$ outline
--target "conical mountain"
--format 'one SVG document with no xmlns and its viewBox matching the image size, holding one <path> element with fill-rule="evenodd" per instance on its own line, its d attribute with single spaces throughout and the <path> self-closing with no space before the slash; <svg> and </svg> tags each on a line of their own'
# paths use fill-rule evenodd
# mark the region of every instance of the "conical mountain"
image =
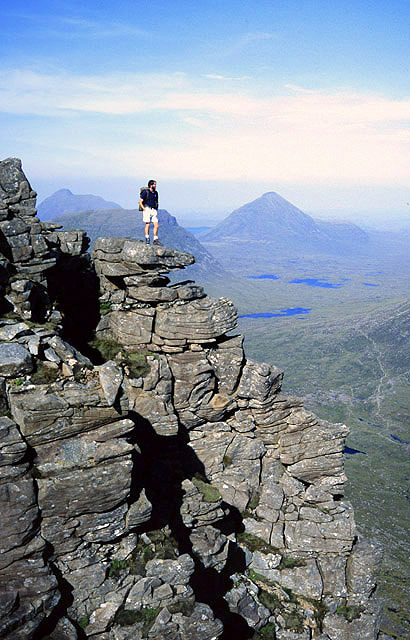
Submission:
<svg viewBox="0 0 410 640">
<path fill-rule="evenodd" d="M 49 220 L 63 214 L 89 210 L 94 210 L 121 209 L 122 207 L 116 203 L 104 200 L 102 197 L 90 194 L 74 194 L 68 189 L 60 189 L 44 200 L 38 205 L 37 210 L 38 215 L 41 220 Z"/>
<path fill-rule="evenodd" d="M 201 242 L 227 267 L 236 270 L 251 257 L 252 264 L 260 263 L 260 269 L 273 259 L 286 256 L 313 256 L 318 254 L 349 255 L 362 251 L 366 248 L 368 240 L 367 233 L 352 223 L 323 222 L 314 219 L 274 192 L 268 192 L 255 200 L 244 205 L 230 214 L 214 228 L 198 236 Z"/>
<path fill-rule="evenodd" d="M 286 235 L 290 233 L 297 236 L 304 237 L 308 234 L 314 234 L 318 232 L 317 227 L 313 219 L 275 192 L 268 192 L 255 200 L 244 205 L 227 216 L 224 220 L 211 230 L 201 236 L 201 240 L 206 242 L 219 241 L 224 239 L 251 240 L 259 240 L 263 237 L 273 237 L 280 233 Z"/>
</svg>

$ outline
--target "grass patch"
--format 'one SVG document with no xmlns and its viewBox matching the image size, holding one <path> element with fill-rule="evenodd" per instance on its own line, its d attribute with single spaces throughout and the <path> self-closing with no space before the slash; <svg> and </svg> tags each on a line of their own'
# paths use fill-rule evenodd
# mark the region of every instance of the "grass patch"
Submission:
<svg viewBox="0 0 410 640">
<path fill-rule="evenodd" d="M 263 575 L 256 572 L 252 569 L 249 569 L 249 576 L 252 581 L 260 581 L 264 583 L 269 586 L 273 586 L 275 584 Z"/>
<path fill-rule="evenodd" d="M 216 487 L 212 485 L 199 474 L 197 474 L 192 478 L 192 482 L 202 495 L 205 501 L 212 503 L 218 502 L 222 499 L 219 491 Z"/>
<path fill-rule="evenodd" d="M 336 613 L 343 616 L 348 622 L 352 622 L 354 620 L 358 619 L 364 611 L 364 607 L 356 605 L 352 605 L 340 604 L 336 610 Z"/>
<path fill-rule="evenodd" d="M 261 588 L 258 594 L 258 598 L 261 604 L 262 604 L 273 614 L 278 608 L 281 604 L 279 598 L 275 593 L 265 590 Z"/>
<path fill-rule="evenodd" d="M 81 629 L 85 629 L 89 624 L 89 616 L 84 616 L 78 620 L 78 625 Z"/>
<path fill-rule="evenodd" d="M 146 358 L 148 354 L 146 353 L 126 353 L 125 357 L 121 363 L 127 370 L 128 375 L 133 378 L 144 377 L 149 371 L 149 366 Z"/>
<path fill-rule="evenodd" d="M 255 509 L 259 506 L 260 496 L 259 491 L 254 491 L 248 504 L 245 510 L 241 514 L 243 518 L 251 518 L 257 521 L 263 520 L 255 513 Z"/>
<path fill-rule="evenodd" d="M 126 559 L 122 560 L 113 560 L 111 563 L 110 568 L 108 573 L 108 577 L 113 578 L 119 578 L 125 570 L 129 568 L 129 564 Z"/>
<path fill-rule="evenodd" d="M 145 576 L 145 566 L 148 561 L 155 559 L 168 559 L 175 560 L 178 556 L 178 544 L 174 537 L 165 535 L 160 529 L 147 534 L 152 543 L 147 543 L 140 539 L 136 547 L 129 558 L 124 561 L 129 569 L 131 574 Z"/>
<path fill-rule="evenodd" d="M 313 603 L 314 609 L 314 617 L 317 624 L 320 630 L 322 630 L 323 621 L 325 616 L 329 610 L 327 605 L 323 601 L 307 598 L 309 602 Z"/>
<path fill-rule="evenodd" d="M 106 301 L 100 301 L 99 307 L 100 313 L 101 317 L 102 316 L 106 315 L 112 311 L 112 307 L 110 302 Z"/>
<path fill-rule="evenodd" d="M 276 636 L 274 623 L 268 623 L 258 631 L 256 633 L 253 637 L 253 640 L 275 640 Z"/>
<path fill-rule="evenodd" d="M 14 311 L 10 311 L 1 315 L 2 320 L 3 319 L 12 320 L 18 320 L 22 321 L 22 319 L 20 315 Z"/>
<path fill-rule="evenodd" d="M 304 630 L 304 616 L 299 612 L 295 610 L 290 612 L 282 611 L 281 614 L 285 621 L 285 628 L 300 633 Z"/>
<path fill-rule="evenodd" d="M 257 508 L 259 504 L 260 498 L 259 492 L 257 491 L 255 491 L 252 496 L 247 506 L 247 509 L 253 510 Z"/>
<path fill-rule="evenodd" d="M 266 554 L 269 553 L 278 553 L 278 549 L 273 547 L 260 538 L 252 534 L 246 532 L 242 532 L 237 535 L 237 540 L 251 551 L 259 551 Z"/>
<path fill-rule="evenodd" d="M 31 383 L 36 385 L 45 384 L 50 384 L 54 382 L 58 379 L 59 375 L 59 370 L 47 366 L 43 364 L 39 364 L 36 371 L 31 375 L 30 379 Z"/>
<path fill-rule="evenodd" d="M 22 385 L 25 381 L 25 379 L 23 378 L 13 378 L 9 380 L 9 383 L 11 386 L 16 388 Z"/>
<path fill-rule="evenodd" d="M 142 634 L 145 638 L 153 625 L 161 609 L 159 608 L 145 608 L 137 611 L 135 610 L 120 609 L 116 615 L 115 622 L 120 626 L 130 626 L 134 624 L 142 623 Z"/>
<path fill-rule="evenodd" d="M 195 601 L 191 600 L 181 599 L 167 606 L 168 611 L 172 614 L 181 613 L 186 617 L 190 617 L 194 611 L 195 605 Z"/>
<path fill-rule="evenodd" d="M 89 342 L 90 347 L 98 351 L 104 361 L 113 360 L 123 349 L 122 345 L 115 341 L 116 340 L 95 338 Z"/>
<path fill-rule="evenodd" d="M 306 566 L 306 562 L 303 559 L 287 557 L 288 556 L 282 556 L 282 558 L 280 564 L 278 568 L 280 570 L 290 568 L 290 569 L 299 567 L 303 567 Z"/>
<path fill-rule="evenodd" d="M 147 351 L 143 351 L 136 353 L 127 352 L 121 344 L 111 339 L 94 338 L 89 344 L 91 348 L 98 352 L 100 359 L 104 362 L 109 360 L 113 360 L 124 367 L 127 375 L 133 378 L 144 377 L 149 371 L 149 366 L 147 362 L 147 355 L 152 355 Z"/>
</svg>

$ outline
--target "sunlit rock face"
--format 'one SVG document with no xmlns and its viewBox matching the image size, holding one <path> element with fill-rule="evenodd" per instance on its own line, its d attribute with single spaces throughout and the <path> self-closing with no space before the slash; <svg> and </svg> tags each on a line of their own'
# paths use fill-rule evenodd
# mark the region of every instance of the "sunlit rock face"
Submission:
<svg viewBox="0 0 410 640">
<path fill-rule="evenodd" d="M 0 319 L 0 433 L 0 490 L 2 513 L 0 632 L 8 640 L 32 639 L 73 640 L 89 637 L 97 640 L 254 638 L 357 640 L 377 637 L 379 618 L 374 576 L 381 555 L 373 544 L 357 540 L 352 506 L 343 497 L 343 449 L 348 427 L 323 422 L 304 409 L 300 400 L 281 393 L 282 370 L 245 359 L 242 336 L 232 334 L 236 324 L 236 309 L 227 298 L 211 299 L 191 280 L 171 285 L 167 274 L 192 264 L 195 258 L 185 253 L 124 238 L 99 238 L 89 257 L 83 232 L 66 232 L 35 218 L 35 196 L 16 158 L 0 162 L 1 275 L 3 314 Z"/>
</svg>

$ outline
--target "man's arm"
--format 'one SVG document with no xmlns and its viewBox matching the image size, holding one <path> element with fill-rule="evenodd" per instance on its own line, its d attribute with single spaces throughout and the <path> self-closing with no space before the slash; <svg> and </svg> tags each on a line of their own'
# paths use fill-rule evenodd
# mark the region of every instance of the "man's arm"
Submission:
<svg viewBox="0 0 410 640">
<path fill-rule="evenodd" d="M 143 211 L 145 207 L 144 206 L 143 200 L 141 197 L 139 201 L 139 206 L 140 206 Z"/>
</svg>

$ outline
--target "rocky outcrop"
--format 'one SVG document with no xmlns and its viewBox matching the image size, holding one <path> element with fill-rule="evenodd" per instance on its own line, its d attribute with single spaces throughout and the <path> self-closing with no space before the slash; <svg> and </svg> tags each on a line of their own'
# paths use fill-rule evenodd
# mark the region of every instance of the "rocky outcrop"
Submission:
<svg viewBox="0 0 410 640">
<path fill-rule="evenodd" d="M 0 165 L 4 219 L 4 304 L 13 305 L 14 317 L 0 317 L 0 385 L 2 404 L 0 455 L 3 519 L 0 607 L 0 629 L 7 640 L 29 638 L 123 640 L 134 638 L 197 640 L 224 638 L 267 638 L 303 640 L 377 639 L 379 619 L 374 577 L 379 560 L 379 549 L 357 538 L 352 507 L 343 497 L 343 449 L 348 427 L 326 423 L 304 409 L 300 400 L 281 393 L 282 372 L 275 367 L 246 360 L 241 336 L 233 335 L 237 312 L 229 299 L 211 299 L 190 280 L 172 286 L 166 274 L 193 263 L 194 257 L 166 247 L 149 246 L 126 238 L 100 238 L 93 247 L 91 264 L 84 252 L 87 244 L 81 232 L 65 233 L 33 221 L 43 242 L 45 269 L 36 273 L 39 255 L 34 248 L 34 231 L 22 227 L 27 210 L 35 221 L 34 197 L 17 160 L 7 160 Z M 24 266 L 24 286 L 43 288 L 43 316 L 31 301 L 23 307 L 9 292 L 9 283 L 18 282 Z M 75 289 L 84 281 L 91 282 L 94 267 L 100 286 L 83 289 L 87 317 L 74 313 Z M 86 346 L 84 326 L 91 327 L 94 319 L 95 339 Z M 20 234 L 19 244 L 5 244 Z"/>
</svg>

